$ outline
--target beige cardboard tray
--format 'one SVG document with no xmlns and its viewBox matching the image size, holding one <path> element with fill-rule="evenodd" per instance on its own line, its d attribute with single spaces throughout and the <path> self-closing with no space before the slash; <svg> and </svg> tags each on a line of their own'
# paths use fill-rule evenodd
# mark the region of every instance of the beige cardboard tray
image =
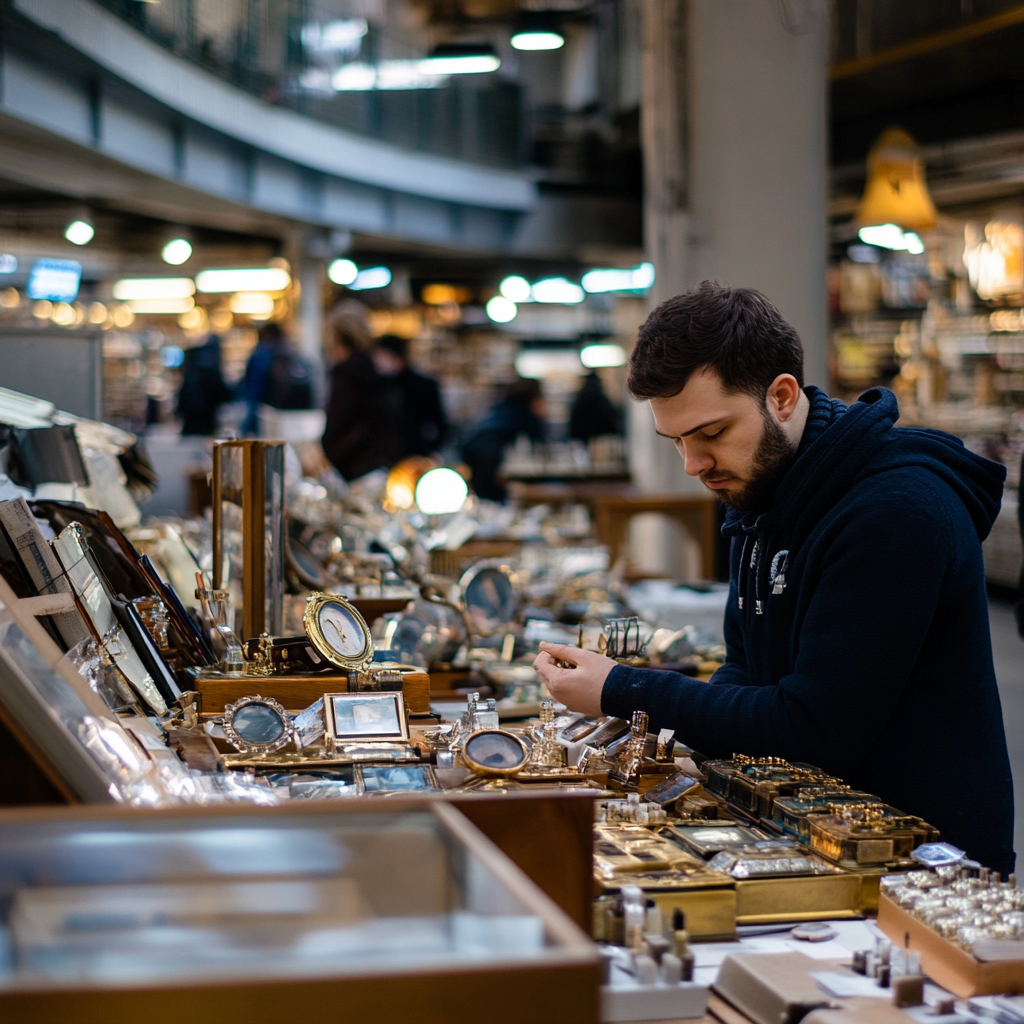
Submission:
<svg viewBox="0 0 1024 1024">
<path fill-rule="evenodd" d="M 894 944 L 921 952 L 922 972 L 939 985 L 964 998 L 975 995 L 1018 993 L 1024 992 L 1024 960 L 984 962 L 978 960 L 911 915 L 883 893 L 879 898 L 878 926 Z"/>
</svg>

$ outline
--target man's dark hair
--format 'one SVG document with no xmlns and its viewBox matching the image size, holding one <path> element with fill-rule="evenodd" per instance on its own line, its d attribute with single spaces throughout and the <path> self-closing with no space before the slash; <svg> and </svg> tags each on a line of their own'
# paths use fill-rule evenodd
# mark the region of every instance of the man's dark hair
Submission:
<svg viewBox="0 0 1024 1024">
<path fill-rule="evenodd" d="M 697 288 L 667 300 L 655 308 L 641 327 L 629 361 L 628 388 L 635 399 L 667 398 L 679 393 L 694 373 L 706 368 L 718 373 L 726 392 L 751 394 L 763 401 L 771 384 L 780 374 L 789 373 L 803 386 L 803 352 L 799 336 L 771 301 L 758 291 L 742 288 L 727 288 L 706 279 Z"/>
<path fill-rule="evenodd" d="M 400 359 L 404 362 L 408 362 L 409 344 L 408 340 L 392 334 L 385 334 L 377 339 L 376 343 L 377 347 L 390 353 Z"/>
</svg>

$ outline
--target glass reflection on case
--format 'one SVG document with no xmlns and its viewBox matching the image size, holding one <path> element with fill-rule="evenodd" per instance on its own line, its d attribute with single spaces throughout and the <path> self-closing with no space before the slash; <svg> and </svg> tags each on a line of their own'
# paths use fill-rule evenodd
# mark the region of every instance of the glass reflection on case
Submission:
<svg viewBox="0 0 1024 1024">
<path fill-rule="evenodd" d="M 365 765 L 360 768 L 364 792 L 368 794 L 376 793 L 433 791 L 440 788 L 429 765 L 406 765 L 402 766 L 380 765 Z"/>
<path fill-rule="evenodd" d="M 90 803 L 118 802 L 157 805 L 163 801 L 163 790 L 150 781 L 151 761 L 66 659 L 61 659 L 57 646 L 32 616 L 18 613 L 16 597 L 4 581 L 0 580 L 0 713 L 30 742 L 33 755 L 67 798 Z"/>
<path fill-rule="evenodd" d="M 706 858 L 722 851 L 752 845 L 765 840 L 765 835 L 756 830 L 743 826 L 730 824 L 712 825 L 702 826 L 671 826 L 669 831 L 672 835 L 701 856 Z"/>
<path fill-rule="evenodd" d="M 405 712 L 403 694 L 396 692 L 364 693 L 326 693 L 325 702 L 329 710 L 328 718 L 330 731 L 336 743 L 373 741 L 378 740 L 407 740 L 409 735 Z"/>
</svg>

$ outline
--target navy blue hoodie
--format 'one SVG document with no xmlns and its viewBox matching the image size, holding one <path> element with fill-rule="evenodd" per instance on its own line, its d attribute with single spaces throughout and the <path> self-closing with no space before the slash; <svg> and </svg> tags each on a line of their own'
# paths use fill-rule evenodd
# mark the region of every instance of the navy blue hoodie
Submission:
<svg viewBox="0 0 1024 1024">
<path fill-rule="evenodd" d="M 627 719 L 635 708 L 649 712 L 652 729 L 673 728 L 680 739 L 709 756 L 772 755 L 812 763 L 906 812 L 926 818 L 947 839 L 995 870 L 1010 872 L 1014 863 L 1012 782 L 992 657 L 981 541 L 988 535 L 1000 505 L 1005 469 L 967 450 L 959 439 L 935 430 L 894 427 L 899 414 L 894 394 L 876 387 L 848 407 L 814 387 L 805 388 L 812 406 L 796 458 L 777 490 L 772 507 L 762 514 L 729 511 L 723 531 L 732 538 L 729 601 L 725 617 L 727 660 L 708 684 L 670 673 L 616 666 L 601 694 L 603 712 Z"/>
</svg>

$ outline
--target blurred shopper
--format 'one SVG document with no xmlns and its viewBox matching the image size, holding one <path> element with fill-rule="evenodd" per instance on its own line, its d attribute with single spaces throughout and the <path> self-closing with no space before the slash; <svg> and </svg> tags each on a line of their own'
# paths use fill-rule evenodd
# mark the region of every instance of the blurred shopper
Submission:
<svg viewBox="0 0 1024 1024">
<path fill-rule="evenodd" d="M 385 335 L 378 339 L 373 353 L 378 372 L 395 382 L 400 392 L 403 433 L 403 457 L 411 455 L 429 455 L 440 450 L 448 431 L 448 425 L 441 398 L 440 388 L 436 380 L 419 372 L 410 365 L 408 355 L 409 342 L 395 335 Z"/>
<path fill-rule="evenodd" d="M 182 418 L 182 435 L 211 436 L 217 432 L 220 406 L 232 400 L 234 395 L 223 379 L 221 364 L 221 344 L 219 336 L 210 333 L 203 344 L 187 350 L 185 354 L 182 383 L 178 394 L 177 413 Z"/>
<path fill-rule="evenodd" d="M 370 353 L 371 339 L 365 323 L 358 310 L 342 307 L 334 311 L 328 321 L 328 349 L 333 361 L 325 427 L 322 444 L 326 456 L 346 480 L 351 481 L 377 469 L 390 468 L 403 454 L 403 433 L 401 411 L 401 392 L 396 380 L 380 373 Z"/>
<path fill-rule="evenodd" d="M 242 426 L 242 434 L 249 436 L 258 435 L 258 411 L 261 404 L 284 410 L 310 409 L 313 403 L 312 369 L 309 362 L 293 351 L 279 324 L 269 323 L 260 329 L 257 344 L 249 358 L 241 390 L 247 403 L 247 414 Z"/>
<path fill-rule="evenodd" d="M 479 497 L 503 502 L 508 494 L 498 477 L 506 448 L 522 434 L 535 441 L 543 441 L 546 435 L 544 399 L 539 382 L 533 379 L 519 379 L 506 387 L 503 397 L 491 409 L 463 445 L 463 458 L 472 471 L 472 487 Z"/>
<path fill-rule="evenodd" d="M 611 435 L 620 435 L 622 431 L 622 415 L 606 394 L 601 380 L 597 372 L 592 371 L 585 378 L 573 401 L 570 416 L 570 437 L 585 444 L 595 437 Z"/>
</svg>

